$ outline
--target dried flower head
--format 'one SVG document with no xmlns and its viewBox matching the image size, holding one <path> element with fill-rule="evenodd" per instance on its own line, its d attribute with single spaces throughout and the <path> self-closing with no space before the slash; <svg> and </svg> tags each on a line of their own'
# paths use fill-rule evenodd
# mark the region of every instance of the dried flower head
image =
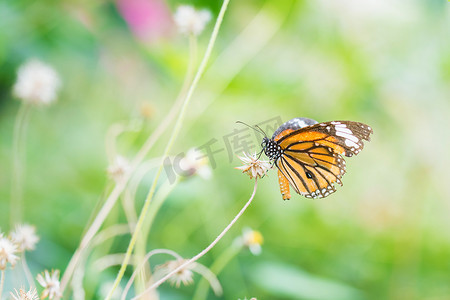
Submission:
<svg viewBox="0 0 450 300">
<path fill-rule="evenodd" d="M 30 288 L 30 290 L 26 292 L 23 288 L 20 288 L 18 292 L 15 288 L 15 294 L 11 293 L 13 292 L 10 293 L 13 299 L 16 300 L 39 300 L 36 289 L 34 288 Z"/>
<path fill-rule="evenodd" d="M 243 231 L 242 238 L 242 242 L 244 246 L 248 247 L 251 253 L 255 255 L 259 255 L 260 254 L 262 250 L 261 246 L 263 243 L 263 237 L 261 233 L 259 231 L 253 230 L 249 228 L 244 228 Z"/>
<path fill-rule="evenodd" d="M 14 254 L 18 252 L 17 246 L 12 242 L 12 241 L 5 237 L 0 232 L 0 270 L 5 270 L 8 262 L 9 263 L 10 263 L 13 268 L 19 258 L 19 257 Z"/>
<path fill-rule="evenodd" d="M 16 83 L 13 88 L 13 92 L 16 97 L 25 102 L 36 105 L 46 105 L 50 104 L 56 100 L 57 93 L 61 85 L 60 77 L 56 71 L 50 66 L 36 59 L 32 59 L 20 66 L 18 70 Z"/>
<path fill-rule="evenodd" d="M 198 175 L 204 179 L 209 179 L 212 175 L 212 171 L 208 163 L 208 158 L 200 151 L 192 147 L 180 161 L 179 166 L 183 171 L 183 175 L 186 176 Z"/>
<path fill-rule="evenodd" d="M 168 279 L 171 284 L 177 286 L 175 287 L 179 288 L 182 282 L 185 286 L 193 283 L 193 272 L 191 271 L 192 265 L 192 264 L 180 270 L 174 275 Z M 163 274 L 167 274 L 171 272 L 187 261 L 184 259 L 178 259 L 176 260 L 169 261 L 163 264 L 158 266 L 157 269 L 161 271 Z"/>
<path fill-rule="evenodd" d="M 211 13 L 207 10 L 197 10 L 193 7 L 188 5 L 180 5 L 177 9 L 173 17 L 176 24 L 180 32 L 184 34 L 188 34 L 199 35 L 204 29 L 206 25 L 211 19 Z"/>
<path fill-rule="evenodd" d="M 59 299 L 63 296 L 62 295 L 60 287 L 60 283 L 59 278 L 60 274 L 59 270 L 52 270 L 51 273 L 47 270 L 45 270 L 43 274 L 38 274 L 37 278 L 36 278 L 39 283 L 44 289 L 41 294 L 41 298 L 44 299 L 48 297 L 50 298 L 48 299 Z"/>
<path fill-rule="evenodd" d="M 272 166 L 270 162 L 261 160 L 258 159 L 256 154 L 251 154 L 243 153 L 243 156 L 238 157 L 244 164 L 243 166 L 234 168 L 241 170 L 246 174 L 250 176 L 250 179 L 255 178 L 259 178 L 263 177 Z"/>
<path fill-rule="evenodd" d="M 129 171 L 130 167 L 130 163 L 129 162 L 125 157 L 119 155 L 117 156 L 116 156 L 115 160 L 112 165 L 111 165 L 107 168 L 107 172 L 110 177 L 117 182 L 118 181 L 123 177 L 125 173 Z"/>
<path fill-rule="evenodd" d="M 18 251 L 22 252 L 26 250 L 34 250 L 36 244 L 39 240 L 39 238 L 36 234 L 36 228 L 33 226 L 26 224 L 22 224 L 24 225 L 20 225 L 16 226 L 16 230 L 15 231 L 11 233 L 11 238 L 13 242 L 17 245 L 18 249 Z"/>
</svg>

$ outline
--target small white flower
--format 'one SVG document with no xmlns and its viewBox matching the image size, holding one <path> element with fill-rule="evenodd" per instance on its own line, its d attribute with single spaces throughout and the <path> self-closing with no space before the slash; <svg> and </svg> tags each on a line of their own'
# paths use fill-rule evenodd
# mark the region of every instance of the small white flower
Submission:
<svg viewBox="0 0 450 300">
<path fill-rule="evenodd" d="M 16 83 L 13 88 L 13 92 L 16 97 L 25 102 L 36 105 L 46 105 L 50 104 L 56 100 L 58 91 L 61 85 L 60 77 L 56 71 L 50 66 L 36 59 L 32 59 L 20 66 L 18 70 Z"/>
<path fill-rule="evenodd" d="M 192 147 L 180 161 L 179 167 L 183 170 L 185 176 L 191 176 L 196 174 L 205 179 L 209 179 L 212 175 L 212 171 L 208 163 L 208 158 L 200 151 Z"/>
<path fill-rule="evenodd" d="M 15 231 L 11 233 L 11 238 L 13 242 L 17 245 L 18 249 L 18 251 L 22 252 L 26 250 L 34 250 L 35 248 L 36 243 L 39 241 L 39 237 L 36 235 L 36 231 L 35 227 L 27 224 L 22 224 L 24 225 L 20 225 L 16 226 L 16 230 Z"/>
<path fill-rule="evenodd" d="M 13 292 L 10 293 L 13 299 L 16 300 L 39 300 L 36 289 L 34 288 L 30 288 L 30 290 L 26 292 L 23 288 L 20 288 L 18 292 L 15 288 L 15 294 L 11 293 Z"/>
<path fill-rule="evenodd" d="M 0 270 L 5 270 L 6 268 L 7 263 L 10 263 L 13 268 L 19 258 L 19 257 L 14 254 L 18 251 L 18 250 L 16 245 L 11 241 L 0 233 Z"/>
<path fill-rule="evenodd" d="M 167 280 L 172 284 L 179 288 L 181 284 L 186 286 L 193 283 L 193 273 L 195 272 L 204 277 L 209 283 L 212 289 L 216 296 L 221 296 L 223 292 L 221 285 L 216 276 L 212 271 L 205 266 L 201 264 L 196 262 L 192 262 L 187 266 L 185 266 L 174 274 Z M 187 260 L 182 258 L 177 255 L 177 259 L 169 261 L 163 264 L 156 267 L 154 274 L 154 278 L 161 278 L 174 271 L 187 262 Z"/>
<path fill-rule="evenodd" d="M 178 289 L 180 286 L 182 282 L 185 286 L 193 283 L 193 273 L 191 269 L 193 265 L 191 264 L 180 270 L 174 275 L 168 279 L 171 284 L 176 286 Z M 157 269 L 161 271 L 163 274 L 167 274 L 171 272 L 186 262 L 186 260 L 184 259 L 176 259 L 178 260 L 173 260 L 165 263 L 157 267 Z"/>
<path fill-rule="evenodd" d="M 188 5 L 180 5 L 177 9 L 173 17 L 176 24 L 180 32 L 184 34 L 190 34 L 199 35 L 204 29 L 206 25 L 211 19 L 211 13 L 207 10 L 197 10 L 193 7 Z"/>
<path fill-rule="evenodd" d="M 258 159 L 256 154 L 251 154 L 243 153 L 244 155 L 238 158 L 245 164 L 243 166 L 234 168 L 241 170 L 246 174 L 250 176 L 250 179 L 255 178 L 262 178 L 272 166 L 269 161 L 263 161 Z"/>
<path fill-rule="evenodd" d="M 43 274 L 38 274 L 37 278 L 36 278 L 39 283 L 44 289 L 41 295 L 42 300 L 43 299 L 49 297 L 49 299 L 60 299 L 62 296 L 60 288 L 60 284 L 59 277 L 60 275 L 59 270 L 52 270 L 51 273 L 47 270 L 45 270 Z"/>
<path fill-rule="evenodd" d="M 107 172 L 109 176 L 117 182 L 118 181 L 123 177 L 125 173 L 129 171 L 130 167 L 130 163 L 129 162 L 125 157 L 118 155 L 115 159 L 114 163 L 107 168 Z"/>
<path fill-rule="evenodd" d="M 261 254 L 262 250 L 261 246 L 263 242 L 263 237 L 261 233 L 259 231 L 253 230 L 247 227 L 243 229 L 242 240 L 243 245 L 249 248 L 250 252 L 254 255 L 258 255 Z"/>
</svg>

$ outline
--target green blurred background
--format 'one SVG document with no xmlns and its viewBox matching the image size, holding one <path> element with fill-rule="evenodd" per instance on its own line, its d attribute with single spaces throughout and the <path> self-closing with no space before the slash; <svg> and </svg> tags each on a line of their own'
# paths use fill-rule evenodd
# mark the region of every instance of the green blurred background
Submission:
<svg viewBox="0 0 450 300">
<path fill-rule="evenodd" d="M 284 203 L 280 197 L 275 170 L 261 180 L 254 203 L 221 242 L 199 262 L 209 267 L 247 226 L 261 232 L 264 237 L 263 251 L 258 257 L 243 249 L 218 275 L 225 293 L 220 299 L 256 298 L 261 299 L 450 299 L 450 192 L 448 188 L 450 107 L 450 3 L 444 0 L 389 0 L 231 1 L 209 67 L 192 100 L 181 133 L 171 154 L 177 154 L 202 145 L 216 137 L 218 148 L 224 136 L 242 127 L 234 122 L 240 120 L 253 125 L 278 116 L 284 121 L 301 116 L 319 120 L 354 120 L 369 124 L 375 130 L 372 140 L 358 157 L 347 159 L 348 172 L 336 193 L 322 200 L 310 200 L 297 195 Z M 47 108 L 32 109 L 27 134 L 25 196 L 26 221 L 36 226 L 41 239 L 36 250 L 27 256 L 34 275 L 46 268 L 65 268 L 101 198 L 112 185 L 106 174 L 105 134 L 111 125 L 118 122 L 142 124 L 140 131 L 125 134 L 119 139 L 118 150 L 123 156 L 132 157 L 170 109 L 181 86 L 188 61 L 188 39 L 177 33 L 170 15 L 180 3 L 210 9 L 215 19 L 221 6 L 220 1 L 50 1 L 15 1 L 0 1 L 0 229 L 9 231 L 9 211 L 12 131 L 19 104 L 11 94 L 18 67 L 29 58 L 36 57 L 52 65 L 61 75 L 63 86 L 57 103 Z M 236 157 L 231 163 L 224 151 L 214 156 L 217 164 L 210 181 L 195 177 L 182 182 L 174 189 L 158 214 L 149 237 L 148 249 L 169 248 L 188 258 L 201 251 L 230 221 L 249 197 L 254 184 L 233 167 L 240 165 Z M 89 259 L 87 269 L 86 298 L 101 299 L 101 287 L 115 278 L 117 267 L 96 274 Z M 177 289 L 166 283 L 158 289 L 161 299 L 191 299 L 199 278 L 196 274 L 194 285 Z M 148 2 L 153 23 L 127 17 L 126 12 L 136 2 Z M 124 236 L 92 256 L 125 251 L 130 237 Z M 137 191 L 137 207 L 141 206 L 152 181 L 151 172 Z M 199 39 L 199 61 L 212 31 L 212 21 Z M 148 156 L 159 157 L 168 139 L 169 130 Z M 121 208 L 118 204 L 106 224 L 125 221 Z M 163 263 L 165 257 L 157 257 L 152 264 Z M 209 299 L 218 299 L 210 292 Z"/>
</svg>

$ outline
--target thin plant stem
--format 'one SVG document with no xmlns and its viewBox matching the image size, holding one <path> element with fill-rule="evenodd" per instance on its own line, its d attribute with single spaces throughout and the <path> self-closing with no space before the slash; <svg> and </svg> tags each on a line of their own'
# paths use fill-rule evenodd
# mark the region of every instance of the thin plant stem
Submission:
<svg viewBox="0 0 450 300">
<path fill-rule="evenodd" d="M 110 126 L 106 134 L 105 143 L 106 154 L 109 163 L 113 163 L 117 155 L 116 144 L 116 140 L 118 136 L 126 130 L 126 125 L 125 125 L 121 123 L 117 123 Z"/>
<path fill-rule="evenodd" d="M 249 199 L 245 205 L 221 233 L 217 236 L 215 240 L 202 251 L 181 265 L 153 284 L 148 288 L 147 288 L 145 292 L 133 298 L 133 300 L 137 299 L 143 294 L 147 292 L 156 288 L 168 279 L 192 263 L 196 261 L 202 257 L 212 249 L 229 230 L 236 222 L 245 211 L 251 203 L 256 193 L 257 187 L 257 178 L 255 181 L 253 192 Z"/>
<path fill-rule="evenodd" d="M 134 204 L 134 202 L 130 196 L 131 192 L 132 193 L 129 189 L 130 188 L 126 188 L 122 195 L 121 200 L 122 207 L 124 211 L 128 226 L 131 232 L 132 232 L 137 221 L 137 216 Z"/>
<path fill-rule="evenodd" d="M 139 240 L 136 245 L 135 254 L 136 252 L 137 261 L 141 261 L 144 257 L 147 243 L 147 238 L 151 228 L 154 219 L 160 208 L 167 197 L 177 185 L 179 181 L 179 176 L 174 183 L 166 182 L 158 190 L 155 195 L 153 200 L 150 205 L 149 212 L 143 226 Z M 143 279 L 137 280 L 137 291 L 143 291 L 145 288 L 145 282 L 148 281 L 146 277 L 146 271 L 151 274 L 150 264 L 146 269 L 142 268 L 142 276 L 138 277 Z"/>
<path fill-rule="evenodd" d="M 214 260 L 213 264 L 211 265 L 210 270 L 212 272 L 217 276 L 228 263 L 241 251 L 243 244 L 236 245 L 236 243 L 232 243 L 225 251 L 224 250 L 218 258 Z M 203 300 L 207 298 L 209 288 L 207 280 L 203 277 L 198 284 L 196 290 L 194 294 L 193 299 L 198 300 Z"/>
<path fill-rule="evenodd" d="M 147 238 L 151 228 L 154 219 L 160 208 L 167 197 L 173 190 L 177 186 L 179 179 L 177 178 L 175 182 L 171 184 L 167 182 L 158 190 L 150 206 L 149 213 L 146 218 L 145 223 L 142 229 L 142 233 L 141 237 L 142 239 L 142 244 L 145 246 L 147 242 Z M 145 248 L 144 248 L 140 250 L 145 250 Z M 137 250 L 139 248 L 136 248 L 136 252 Z"/>
<path fill-rule="evenodd" d="M 122 235 L 129 234 L 130 232 L 128 225 L 122 224 L 115 224 L 103 230 L 96 235 L 95 239 L 93 239 L 92 243 L 92 247 L 95 247 L 99 245 L 109 239 L 117 236 Z"/>
<path fill-rule="evenodd" d="M 122 199 L 122 204 L 129 227 L 132 233 L 136 225 L 137 221 L 137 215 L 135 207 L 137 188 L 138 190 L 139 185 L 143 178 L 151 169 L 155 168 L 159 164 L 160 158 L 153 158 L 141 164 L 137 170 L 136 169 L 133 177 L 129 182 L 123 194 Z"/>
<path fill-rule="evenodd" d="M 137 220 L 137 215 L 135 207 L 136 197 L 137 190 L 144 176 L 152 169 L 159 165 L 160 158 L 156 157 L 149 160 L 141 164 L 134 174 L 132 179 L 129 182 L 122 199 L 122 205 L 124 209 L 126 218 L 129 225 L 130 229 L 134 230 Z"/>
<path fill-rule="evenodd" d="M 1 270 L 0 279 L 0 299 L 2 299 L 2 295 L 4 283 L 5 271 L 3 270 Z"/>
<path fill-rule="evenodd" d="M 114 253 L 116 254 L 111 254 L 103 256 L 96 260 L 92 263 L 92 268 L 96 270 L 97 272 L 101 272 L 110 267 L 120 265 L 122 262 L 125 255 L 124 253 Z M 135 261 L 135 257 L 133 255 L 131 260 Z"/>
<path fill-rule="evenodd" d="M 191 34 L 189 37 L 189 49 L 190 54 L 189 55 L 189 59 L 186 73 L 182 88 L 181 87 L 180 96 L 181 99 L 185 99 L 188 89 L 192 83 L 197 57 L 197 39 L 195 35 Z"/>
<path fill-rule="evenodd" d="M 114 188 L 97 215 L 92 224 L 84 236 L 81 242 L 79 248 L 75 252 L 70 261 L 62 278 L 61 283 L 61 291 L 63 292 L 69 281 L 82 255 L 92 239 L 98 231 L 114 205 L 116 201 L 126 185 L 127 181 L 125 177 L 129 178 L 130 174 L 128 174 L 123 177 L 121 181 L 116 184 Z"/>
<path fill-rule="evenodd" d="M 84 300 L 85 298 L 85 294 L 86 294 L 83 288 L 83 282 L 85 271 L 86 255 L 85 255 L 81 258 L 82 262 L 82 263 L 78 265 L 74 272 L 73 278 L 71 282 L 72 292 L 72 296 L 74 300 Z"/>
<path fill-rule="evenodd" d="M 22 255 L 21 260 L 24 272 L 27 279 L 28 283 L 30 287 L 35 287 L 34 281 L 31 272 L 27 263 L 25 252 L 23 252 Z"/>
<path fill-rule="evenodd" d="M 146 254 L 144 258 L 137 268 L 135 269 L 126 286 L 125 287 L 121 297 L 121 300 L 125 300 L 126 296 L 128 292 L 131 287 L 134 280 L 139 271 L 144 267 L 147 262 L 153 255 L 158 254 L 168 254 L 173 256 L 177 259 L 182 259 L 182 257 L 174 251 L 166 249 L 155 249 Z"/>
<path fill-rule="evenodd" d="M 27 121 L 31 106 L 25 103 L 22 103 L 17 114 L 15 121 L 13 133 L 12 158 L 12 164 L 13 162 L 12 171 L 11 184 L 10 223 L 12 228 L 16 224 L 21 222 L 23 217 L 23 181 L 25 170 L 23 160 L 24 159 L 23 154 L 25 150 L 25 136 Z"/>
<path fill-rule="evenodd" d="M 142 127 L 142 121 L 131 120 L 127 123 L 123 122 L 113 124 L 108 128 L 105 139 L 105 146 L 106 154 L 109 163 L 113 163 L 117 155 L 117 140 L 119 136 L 126 132 L 139 132 Z"/>
<path fill-rule="evenodd" d="M 193 64 L 189 64 L 182 89 L 170 111 L 145 142 L 132 161 L 129 171 L 125 173 L 120 182 L 117 183 L 109 195 L 105 203 L 82 239 L 79 246 L 72 257 L 61 279 L 61 292 L 63 293 L 76 267 L 81 256 L 89 243 L 98 231 L 122 192 L 123 192 L 134 171 L 142 162 L 147 154 L 168 127 L 173 121 L 183 102 L 188 84 L 191 80 L 192 75 L 190 69 Z M 196 46 L 191 46 L 191 52 L 196 50 Z"/>
<path fill-rule="evenodd" d="M 213 49 L 227 7 L 230 0 L 224 0 L 209 42 L 205 54 L 189 89 L 185 99 L 169 141 L 164 152 L 163 159 L 157 172 L 139 217 L 136 227 L 129 244 L 126 255 L 115 281 L 109 293 L 106 298 L 106 300 L 110 300 L 114 291 L 119 284 L 124 274 L 135 245 L 138 236 L 146 216 L 151 200 L 156 189 L 156 186 L 163 169 L 164 161 L 176 139 L 181 128 L 188 105 L 195 89 L 196 89 L 197 85 L 205 70 Z"/>
<path fill-rule="evenodd" d="M 223 294 L 223 290 L 221 285 L 215 274 L 208 268 L 205 266 L 197 262 L 193 262 L 192 270 L 202 275 L 202 281 L 207 282 L 208 282 L 216 296 L 220 296 Z M 194 298 L 192 299 L 195 299 L 195 295 Z"/>
<path fill-rule="evenodd" d="M 88 249 L 92 249 L 100 245 L 109 239 L 113 238 L 120 235 L 129 234 L 130 230 L 127 224 L 117 224 L 109 227 L 99 232 L 98 233 L 89 245 Z M 73 294 L 73 299 L 84 299 L 84 293 L 82 282 L 84 277 L 85 269 L 84 265 L 86 262 L 87 257 L 86 253 L 82 253 L 80 257 L 80 261 L 81 263 L 77 265 L 73 273 L 73 277 L 71 283 Z"/>
<path fill-rule="evenodd" d="M 265 3 L 257 14 L 240 33 L 237 37 L 233 39 L 221 53 L 217 57 L 214 62 L 210 65 L 208 75 L 202 85 L 208 86 L 208 91 L 204 95 L 200 95 L 195 99 L 203 104 L 192 112 L 191 118 L 196 119 L 194 118 L 204 113 L 214 101 L 216 101 L 233 80 L 242 70 L 271 40 L 280 29 L 291 12 L 296 1 L 292 0 L 287 5 L 280 7 L 277 1 L 265 1 Z"/>
</svg>

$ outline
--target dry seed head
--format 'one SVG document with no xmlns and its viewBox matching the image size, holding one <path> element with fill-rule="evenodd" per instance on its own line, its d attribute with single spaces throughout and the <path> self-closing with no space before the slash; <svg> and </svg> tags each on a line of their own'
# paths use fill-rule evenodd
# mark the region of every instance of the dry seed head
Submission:
<svg viewBox="0 0 450 300">
<path fill-rule="evenodd" d="M 60 285 L 59 277 L 60 273 L 59 270 L 53 270 L 50 272 L 46 269 L 42 274 L 38 274 L 37 278 L 36 278 L 39 283 L 44 289 L 41 295 L 41 298 L 44 299 L 48 297 L 50 299 L 60 299 L 62 296 Z"/>
<path fill-rule="evenodd" d="M 17 245 L 18 249 L 18 251 L 22 252 L 26 250 L 34 250 L 36 244 L 39 240 L 39 238 L 36 234 L 36 228 L 33 226 L 26 224 L 22 224 L 24 225 L 20 225 L 16 226 L 16 230 L 15 231 L 11 233 L 11 238 L 13 242 Z"/>
<path fill-rule="evenodd" d="M 36 59 L 31 59 L 20 66 L 17 73 L 17 79 L 13 88 L 13 94 L 23 102 L 35 105 L 48 105 L 56 101 L 58 91 L 61 85 L 61 81 L 57 72 L 50 66 Z"/>
<path fill-rule="evenodd" d="M 243 156 L 239 156 L 239 158 L 244 164 L 243 166 L 234 168 L 237 169 L 242 170 L 242 172 L 248 175 L 249 175 L 250 179 L 255 178 L 262 178 L 267 172 L 271 167 L 271 164 L 267 161 L 260 160 L 258 159 L 256 154 L 253 154 L 243 153 Z"/>
<path fill-rule="evenodd" d="M 198 36 L 204 29 L 206 25 L 211 19 L 211 13 L 207 10 L 197 10 L 193 7 L 188 5 L 180 5 L 177 9 L 173 17 L 176 25 L 177 25 L 179 31 L 184 34 L 192 34 Z"/>
<path fill-rule="evenodd" d="M 20 288 L 18 292 L 15 288 L 15 294 L 11 292 L 10 294 L 14 300 L 39 300 L 39 298 L 37 292 L 35 288 L 30 288 L 30 290 L 28 291 L 26 291 L 22 288 Z"/>
<path fill-rule="evenodd" d="M 14 254 L 18 252 L 17 246 L 12 242 L 12 241 L 5 237 L 0 232 L 0 270 L 5 270 L 8 263 L 11 264 L 11 267 L 14 267 L 19 258 L 19 257 Z"/>
<path fill-rule="evenodd" d="M 182 282 L 185 286 L 193 283 L 193 272 L 189 269 L 192 269 L 190 265 L 181 269 L 168 279 L 171 284 L 177 286 L 175 287 L 179 288 Z M 186 260 L 184 259 L 176 259 L 178 260 L 173 260 L 165 263 L 157 267 L 157 269 L 162 271 L 165 275 L 171 272 L 186 262 Z"/>
</svg>

